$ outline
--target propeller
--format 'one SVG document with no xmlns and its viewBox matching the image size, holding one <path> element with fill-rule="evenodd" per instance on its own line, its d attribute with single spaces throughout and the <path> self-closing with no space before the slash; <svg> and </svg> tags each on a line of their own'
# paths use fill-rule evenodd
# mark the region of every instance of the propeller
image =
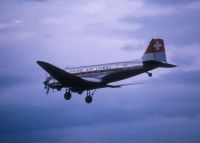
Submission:
<svg viewBox="0 0 200 143">
<path fill-rule="evenodd" d="M 48 95 L 50 87 L 49 86 L 45 89 L 47 89 L 46 92 L 47 96 Z"/>
<path fill-rule="evenodd" d="M 54 93 L 54 89 L 57 88 L 55 86 L 57 85 L 56 81 L 55 77 L 54 79 L 51 75 L 44 75 L 46 76 L 46 80 L 44 82 L 43 80 L 44 88 L 45 90 L 46 88 L 46 94 L 48 94 L 51 87 L 53 90 Z M 51 82 L 50 83 L 50 81 L 51 81 Z"/>
<path fill-rule="evenodd" d="M 51 75 L 44 75 L 46 76 L 46 80 L 42 83 L 44 84 L 44 89 L 46 89 L 46 94 L 48 94 L 50 89 L 49 85 L 49 81 L 53 78 L 52 77 Z"/>
</svg>

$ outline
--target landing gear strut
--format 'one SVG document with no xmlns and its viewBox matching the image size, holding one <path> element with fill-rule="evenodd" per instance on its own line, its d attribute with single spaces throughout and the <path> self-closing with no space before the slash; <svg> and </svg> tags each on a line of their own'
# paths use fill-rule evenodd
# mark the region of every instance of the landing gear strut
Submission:
<svg viewBox="0 0 200 143">
<path fill-rule="evenodd" d="M 87 92 L 87 96 L 85 98 L 85 102 L 89 104 L 93 101 L 93 97 L 92 97 L 94 94 L 96 90 L 96 88 L 91 94 L 89 89 Z"/>
<path fill-rule="evenodd" d="M 147 71 L 148 76 L 151 77 L 152 77 L 152 73 L 151 73 Z"/>
<path fill-rule="evenodd" d="M 71 92 L 70 91 L 66 91 L 66 93 L 64 95 L 65 100 L 70 100 L 72 95 L 71 96 Z"/>
</svg>

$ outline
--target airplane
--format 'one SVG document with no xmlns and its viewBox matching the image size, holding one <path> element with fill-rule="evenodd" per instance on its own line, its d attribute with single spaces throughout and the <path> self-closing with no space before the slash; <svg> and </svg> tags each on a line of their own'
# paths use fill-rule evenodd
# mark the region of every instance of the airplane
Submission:
<svg viewBox="0 0 200 143">
<path fill-rule="evenodd" d="M 122 80 L 136 76 L 143 73 L 147 73 L 150 78 L 152 75 L 152 73 L 148 72 L 157 68 L 173 68 L 177 65 L 169 64 L 166 59 L 165 48 L 163 39 L 152 39 L 149 44 L 146 50 L 141 59 L 122 62 L 111 63 L 95 65 L 87 66 L 76 67 L 64 69 L 59 68 L 49 63 L 42 61 L 37 61 L 37 64 L 43 68 L 49 75 L 43 83 L 48 95 L 49 89 L 55 89 L 59 91 L 63 88 L 67 89 L 63 97 L 67 100 L 70 100 L 72 96 L 72 92 L 82 94 L 85 90 L 87 93 L 85 98 L 85 102 L 89 104 L 93 101 L 93 96 L 96 90 L 102 88 L 118 88 L 129 85 L 135 85 L 133 84 L 126 84 L 114 85 L 110 84 L 110 83 Z"/>
</svg>

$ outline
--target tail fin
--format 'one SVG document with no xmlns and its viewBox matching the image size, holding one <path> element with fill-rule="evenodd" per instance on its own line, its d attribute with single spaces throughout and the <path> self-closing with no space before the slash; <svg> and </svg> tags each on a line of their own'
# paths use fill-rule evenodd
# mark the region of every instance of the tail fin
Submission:
<svg viewBox="0 0 200 143">
<path fill-rule="evenodd" d="M 163 39 L 152 39 L 150 42 L 148 47 L 142 57 L 143 64 L 144 63 L 153 63 L 151 62 L 159 64 L 159 67 L 164 67 L 169 68 L 176 67 L 176 65 L 171 64 L 167 63 L 165 51 L 165 48 Z"/>
<path fill-rule="evenodd" d="M 166 57 L 165 50 L 164 41 L 161 39 L 152 39 L 149 44 L 149 45 L 144 54 L 142 57 L 143 62 L 148 61 L 157 61 L 166 62 Z"/>
</svg>

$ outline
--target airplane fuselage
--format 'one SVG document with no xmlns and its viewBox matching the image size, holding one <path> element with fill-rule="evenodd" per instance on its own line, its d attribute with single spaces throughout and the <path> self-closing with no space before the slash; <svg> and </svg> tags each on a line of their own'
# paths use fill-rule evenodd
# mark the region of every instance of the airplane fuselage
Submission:
<svg viewBox="0 0 200 143">
<path fill-rule="evenodd" d="M 120 62 L 104 64 L 87 66 L 78 67 L 66 69 L 66 71 L 70 73 L 85 79 L 89 79 L 95 82 L 101 82 L 108 83 L 116 81 L 125 79 L 130 77 L 133 76 L 147 72 L 147 70 L 144 66 L 142 61 L 138 60 L 134 61 L 132 61 Z"/>
<path fill-rule="evenodd" d="M 82 88 L 79 86 L 76 87 L 76 86 L 70 88 L 71 91 L 81 93 L 85 90 L 92 90 L 98 88 L 104 88 L 109 86 L 108 84 L 112 82 L 114 82 L 122 80 L 141 74 L 146 72 L 150 77 L 151 75 L 152 74 L 147 72 L 151 70 L 152 70 L 160 66 L 156 64 L 155 63 L 150 66 L 145 66 L 145 64 L 140 60 L 136 60 L 132 61 L 121 62 L 102 64 L 96 65 L 84 66 L 69 68 L 65 70 L 67 72 L 81 78 L 85 80 L 88 80 L 92 82 L 92 85 L 82 87 Z M 62 88 L 64 88 L 64 86 L 58 82 L 55 82 L 55 80 L 53 77 L 49 82 L 51 86 L 51 88 L 56 89 L 59 87 Z"/>
</svg>

